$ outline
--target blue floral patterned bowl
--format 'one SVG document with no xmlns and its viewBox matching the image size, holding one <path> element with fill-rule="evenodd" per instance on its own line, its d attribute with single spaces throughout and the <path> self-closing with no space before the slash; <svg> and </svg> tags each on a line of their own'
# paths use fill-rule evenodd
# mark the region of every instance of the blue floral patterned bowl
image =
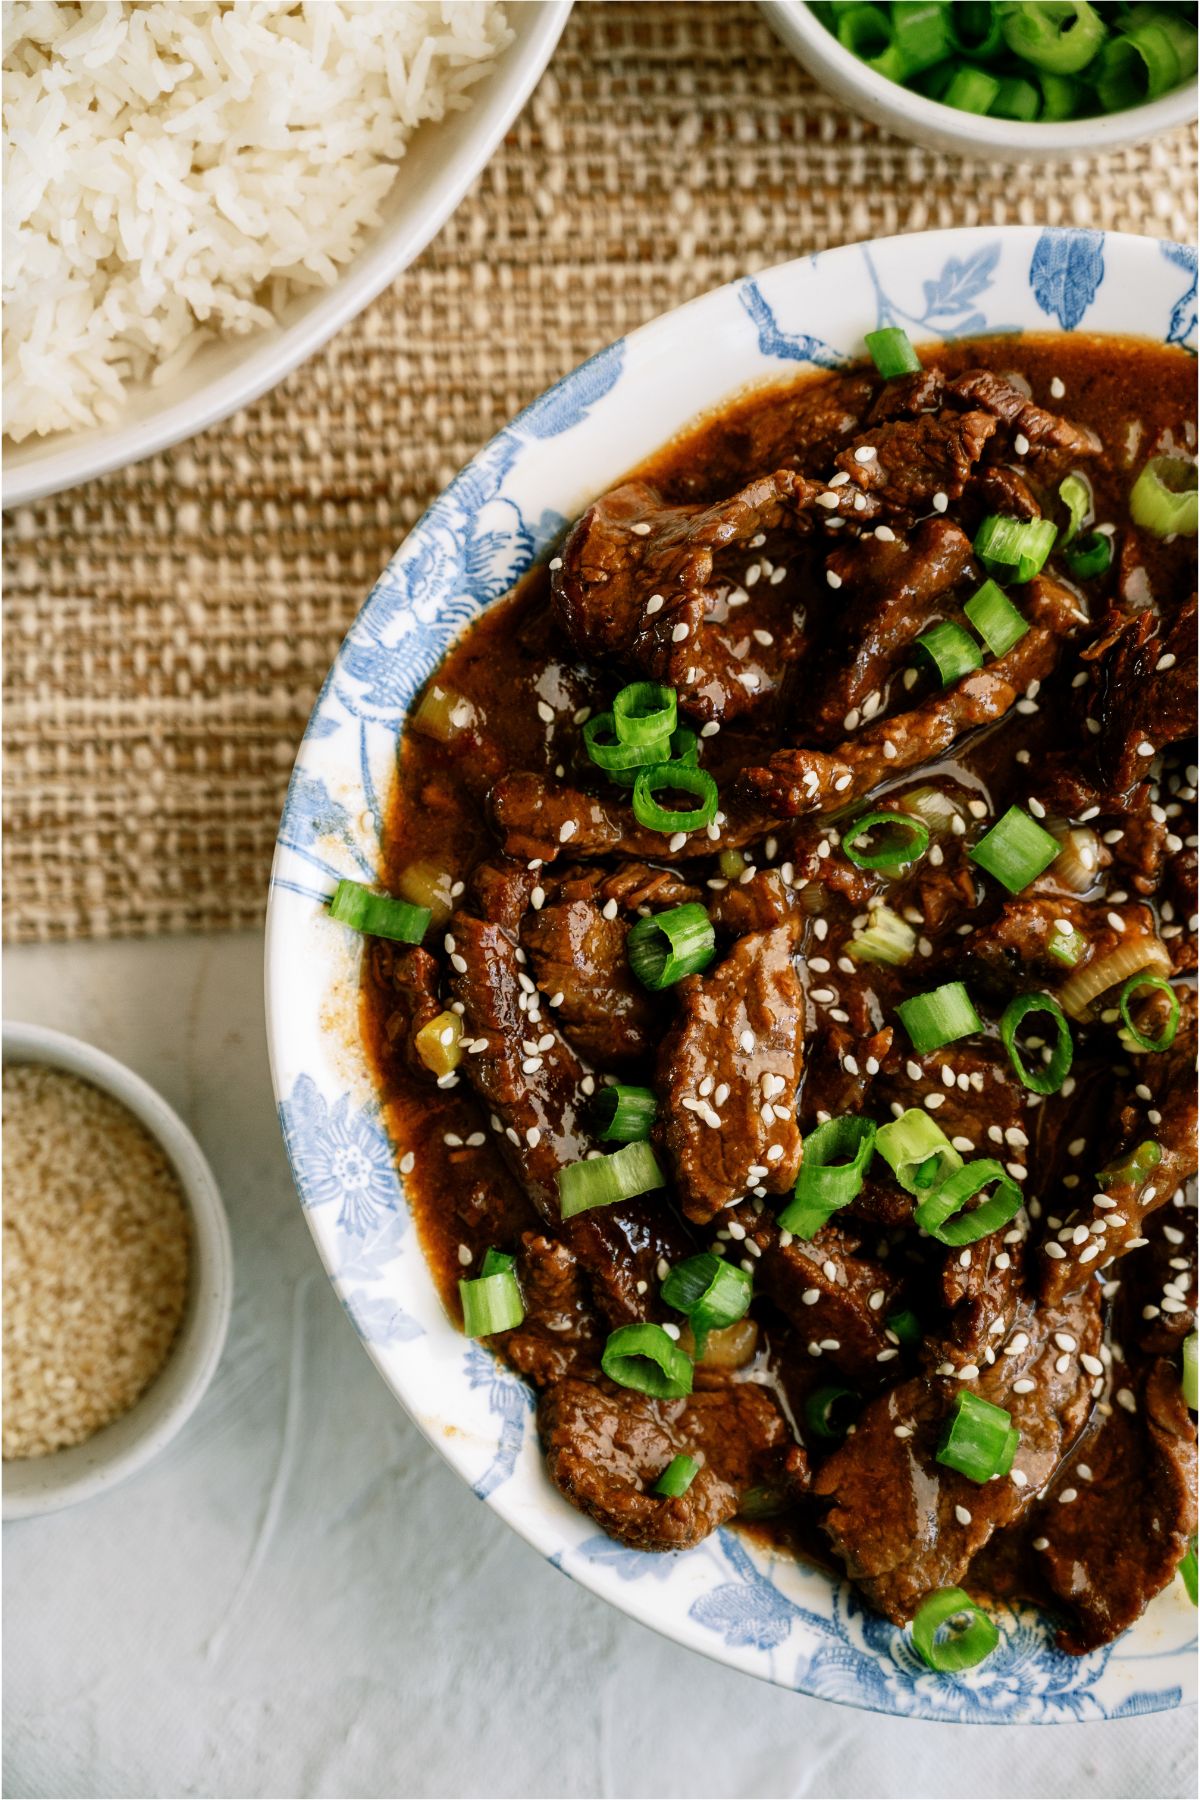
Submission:
<svg viewBox="0 0 1200 1800">
<path fill-rule="evenodd" d="M 380 834 L 398 739 L 411 698 L 464 626 L 512 586 L 585 503 L 692 418 L 747 385 L 844 364 L 860 353 L 864 331 L 895 322 L 919 341 L 984 333 L 1059 330 L 1138 334 L 1193 347 L 1196 327 L 1196 252 L 1175 245 L 1090 232 L 982 228 L 899 237 L 801 259 L 711 293 L 601 352 L 540 398 L 478 454 L 413 530 L 367 599 L 322 688 L 299 753 L 280 828 L 268 912 L 267 975 L 269 1031 L 276 1096 L 296 1184 L 320 1253 L 351 1320 L 394 1393 L 473 1490 L 558 1567 L 636 1618 L 695 1650 L 804 1693 L 900 1715 L 955 1721 L 1054 1722 L 1172 1708 L 1191 1696 L 1195 1615 L 1178 1580 L 1116 1644 L 1079 1659 L 1058 1653 L 1045 1620 L 1017 1608 L 1001 1616 L 1002 1645 L 985 1665 L 959 1679 L 926 1671 L 902 1632 L 863 1608 L 850 1588 L 725 1530 L 692 1551 L 664 1556 L 633 1552 L 607 1539 L 556 1494 L 542 1468 L 528 1389 L 479 1345 L 465 1340 L 445 1317 L 406 1209 L 401 1178 L 378 1114 L 356 1020 L 357 944 L 321 907 L 338 876 L 371 878 L 380 866 Z"/>
</svg>

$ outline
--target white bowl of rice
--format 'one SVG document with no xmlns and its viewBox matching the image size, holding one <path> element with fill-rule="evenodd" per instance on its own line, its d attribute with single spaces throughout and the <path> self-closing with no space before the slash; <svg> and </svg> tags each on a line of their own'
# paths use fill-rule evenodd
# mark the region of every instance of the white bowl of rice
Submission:
<svg viewBox="0 0 1200 1800">
<path fill-rule="evenodd" d="M 490 157 L 546 67 L 570 9 L 570 0 L 263 0 L 132 3 L 128 0 L 17 0 L 4 8 L 4 505 L 22 504 L 149 456 L 215 423 L 273 386 L 374 298 L 428 244 Z"/>
<path fill-rule="evenodd" d="M 109 1489 L 147 1464 L 171 1442 L 201 1401 L 217 1368 L 226 1339 L 234 1287 L 229 1228 L 216 1181 L 193 1135 L 157 1092 L 122 1063 L 75 1038 L 39 1026 L 4 1023 L 4 1217 L 3 1516 L 5 1521 L 57 1510 Z"/>
</svg>

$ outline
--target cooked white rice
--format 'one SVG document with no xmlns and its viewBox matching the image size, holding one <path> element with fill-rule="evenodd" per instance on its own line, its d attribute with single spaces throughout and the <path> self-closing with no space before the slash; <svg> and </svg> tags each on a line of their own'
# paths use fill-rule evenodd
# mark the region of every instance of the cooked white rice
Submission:
<svg viewBox="0 0 1200 1800">
<path fill-rule="evenodd" d="M 13 439 L 113 420 L 127 384 L 167 378 L 215 335 L 245 333 L 269 324 L 297 292 L 332 283 L 372 225 L 414 127 L 470 105 L 469 91 L 512 39 L 502 6 L 490 0 L 241 0 L 237 3 L 18 0 L 3 7 L 4 295 L 3 363 L 5 428 Z"/>
</svg>

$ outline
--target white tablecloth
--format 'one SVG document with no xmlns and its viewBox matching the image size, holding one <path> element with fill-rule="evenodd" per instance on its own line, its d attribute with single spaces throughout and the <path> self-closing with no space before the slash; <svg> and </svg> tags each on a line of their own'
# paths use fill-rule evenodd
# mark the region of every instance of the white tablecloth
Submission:
<svg viewBox="0 0 1200 1800">
<path fill-rule="evenodd" d="M 260 993 L 261 938 L 250 936 L 17 950 L 8 957 L 4 1014 L 72 1030 L 134 1065 L 182 1111 L 212 1160 L 230 1212 L 238 1271 L 234 1323 L 221 1371 L 202 1408 L 161 1462 L 103 1500 L 4 1528 L 5 1793 L 15 1796 L 998 1796 L 1175 1797 L 1195 1792 L 1195 1716 L 1189 1712 L 1096 1725 L 1001 1729 L 912 1724 L 842 1709 L 773 1689 L 670 1645 L 559 1576 L 471 1495 L 420 1437 L 374 1371 L 327 1283 L 295 1200 L 277 1129 L 267 1070 Z"/>
</svg>

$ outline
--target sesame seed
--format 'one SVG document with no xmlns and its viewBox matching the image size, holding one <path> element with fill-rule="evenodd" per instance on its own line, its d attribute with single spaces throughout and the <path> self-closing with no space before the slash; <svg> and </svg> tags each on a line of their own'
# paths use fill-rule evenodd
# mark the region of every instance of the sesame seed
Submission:
<svg viewBox="0 0 1200 1800">
<path fill-rule="evenodd" d="M 1058 1498 L 1058 1504 L 1068 1504 L 1073 1502 L 1077 1497 L 1077 1489 L 1068 1486 L 1059 1493 Z"/>
<path fill-rule="evenodd" d="M 1026 1473 L 1019 1469 L 1015 1468 L 1010 1471 L 1010 1480 L 1019 1488 L 1024 1488 L 1028 1483 L 1028 1477 Z"/>
<path fill-rule="evenodd" d="M 885 1363 L 896 1358 L 899 1354 L 899 1349 L 892 1347 L 888 1347 L 876 1353 L 876 1361 L 879 1363 Z"/>
<path fill-rule="evenodd" d="M 826 580 L 829 587 L 834 590 L 840 589 L 843 584 L 841 576 L 831 569 L 827 569 L 826 574 Z"/>
<path fill-rule="evenodd" d="M 877 456 L 877 452 L 874 446 L 866 445 L 855 449 L 854 458 L 857 463 L 864 465 L 874 460 Z"/>
<path fill-rule="evenodd" d="M 820 1289 L 810 1288 L 805 1290 L 802 1296 L 802 1302 L 806 1305 L 815 1305 L 821 1298 Z"/>
<path fill-rule="evenodd" d="M 649 535 L 651 528 L 649 523 L 643 521 L 634 523 L 631 527 L 632 534 L 642 537 Z"/>
<path fill-rule="evenodd" d="M 893 1434 L 897 1439 L 909 1439 L 913 1434 L 912 1427 L 904 1425 L 896 1425 Z"/>
<path fill-rule="evenodd" d="M 945 492 L 938 490 L 932 495 L 932 506 L 936 512 L 943 513 L 947 510 L 949 502 L 948 496 Z"/>
<path fill-rule="evenodd" d="M 956 1371 L 956 1378 L 962 1381 L 977 1379 L 980 1373 L 980 1368 L 975 1364 L 969 1363 Z"/>
<path fill-rule="evenodd" d="M 956 1504 L 954 1511 L 957 1522 L 964 1526 L 969 1525 L 972 1521 L 972 1514 L 966 1507 L 960 1504 Z"/>
<path fill-rule="evenodd" d="M 1053 1260 L 1061 1260 L 1065 1258 L 1066 1254 L 1065 1250 L 1059 1244 L 1051 1242 L 1045 1245 L 1045 1254 Z"/>
<path fill-rule="evenodd" d="M 547 702 L 539 700 L 537 704 L 537 709 L 539 717 L 544 723 L 552 723 L 555 717 L 554 712 Z"/>
<path fill-rule="evenodd" d="M 1020 1394 L 1026 1394 L 1035 1391 L 1036 1384 L 1032 1379 L 1025 1377 L 1014 1382 L 1013 1387 L 1014 1392 Z"/>
<path fill-rule="evenodd" d="M 754 1051 L 756 1042 L 754 1034 L 749 1028 L 744 1028 L 739 1036 L 739 1043 L 742 1050 L 748 1054 Z"/>
<path fill-rule="evenodd" d="M 1136 1413 L 1137 1409 L 1136 1397 L 1128 1387 L 1122 1387 L 1117 1390 L 1115 1397 L 1118 1404 L 1125 1410 L 1131 1413 Z"/>
</svg>

